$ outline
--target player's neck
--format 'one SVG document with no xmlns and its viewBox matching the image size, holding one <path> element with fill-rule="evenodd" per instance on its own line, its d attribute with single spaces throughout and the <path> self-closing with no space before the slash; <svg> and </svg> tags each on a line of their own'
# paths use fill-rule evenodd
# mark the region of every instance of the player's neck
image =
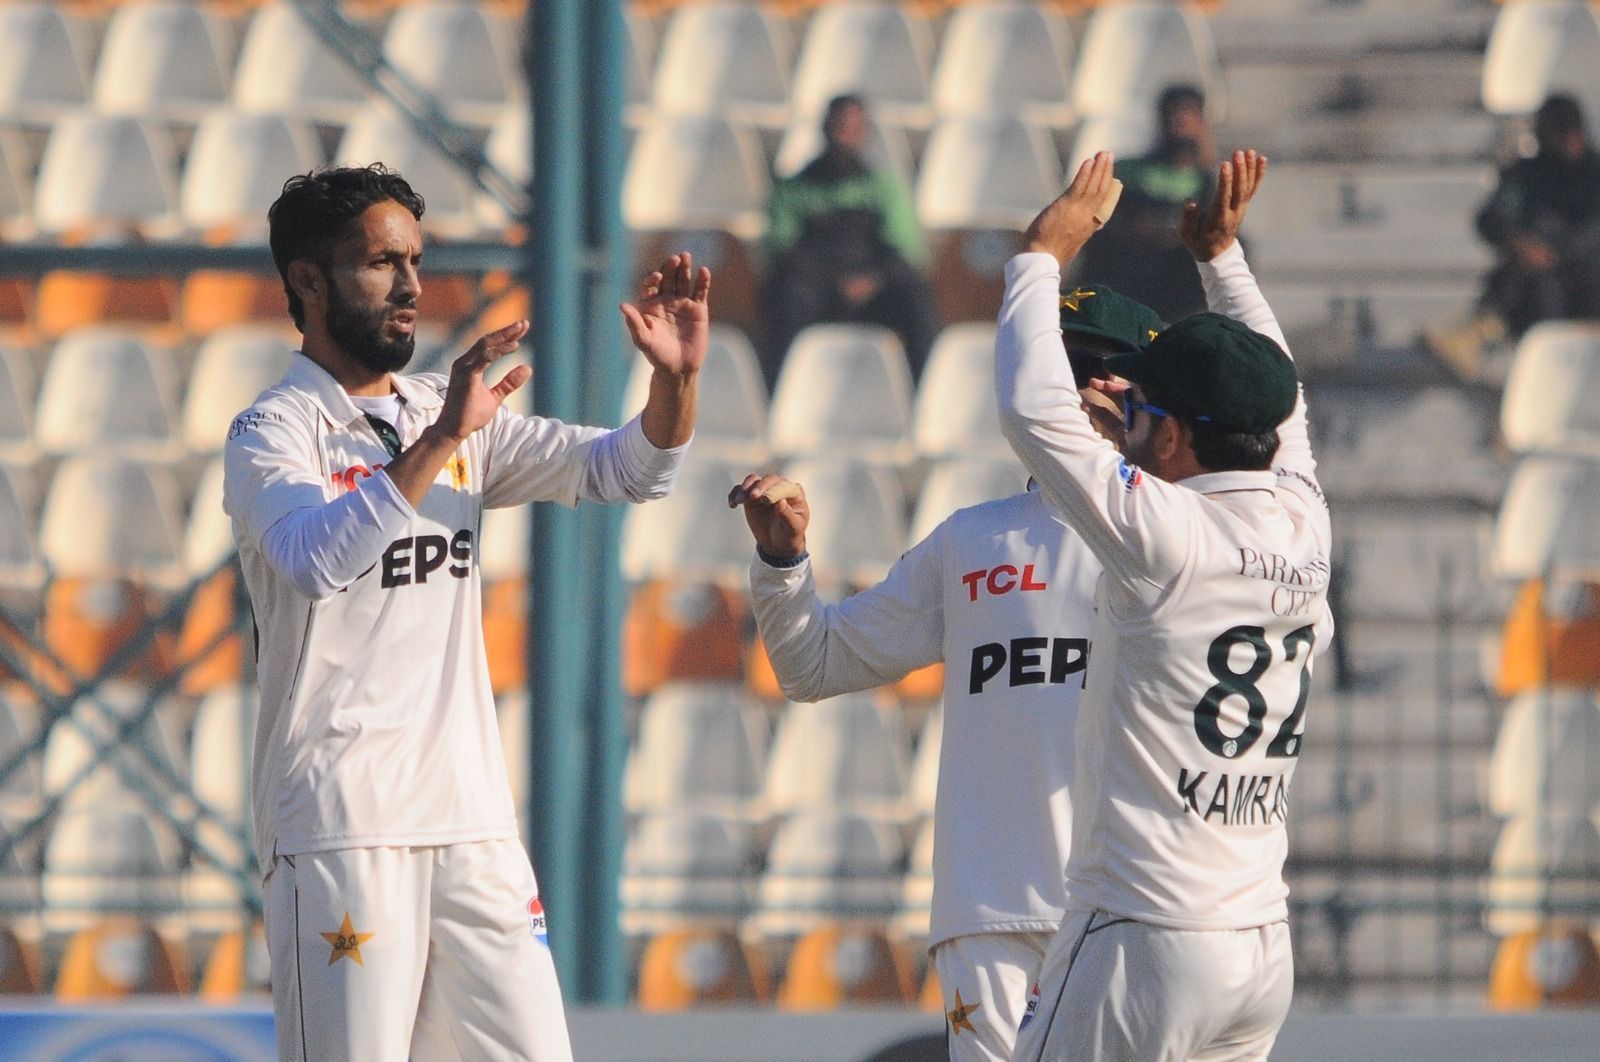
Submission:
<svg viewBox="0 0 1600 1062">
<path fill-rule="evenodd" d="M 328 337 L 308 334 L 303 337 L 302 353 L 332 376 L 348 394 L 363 397 L 382 397 L 394 391 L 390 372 L 376 371 L 358 362 Z"/>
</svg>

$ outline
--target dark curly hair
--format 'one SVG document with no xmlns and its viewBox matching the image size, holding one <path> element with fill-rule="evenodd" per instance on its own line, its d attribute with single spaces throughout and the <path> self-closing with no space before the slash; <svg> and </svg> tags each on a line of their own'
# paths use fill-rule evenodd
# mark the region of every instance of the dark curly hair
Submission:
<svg viewBox="0 0 1600 1062">
<path fill-rule="evenodd" d="M 352 223 L 369 207 L 387 200 L 399 203 L 420 221 L 426 207 L 423 199 L 401 175 L 378 162 L 366 167 L 337 167 L 294 176 L 285 181 L 281 194 L 268 210 L 270 250 L 285 287 L 290 315 L 303 332 L 305 307 L 288 282 L 288 266 L 293 260 L 310 260 L 326 270 L 330 267 L 332 247 L 347 234 Z"/>
</svg>

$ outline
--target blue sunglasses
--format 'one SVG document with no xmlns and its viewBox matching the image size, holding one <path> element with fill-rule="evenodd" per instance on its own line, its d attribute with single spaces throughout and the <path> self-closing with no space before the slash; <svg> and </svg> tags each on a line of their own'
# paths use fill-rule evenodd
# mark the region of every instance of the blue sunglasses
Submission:
<svg viewBox="0 0 1600 1062">
<path fill-rule="evenodd" d="M 1136 413 L 1140 410 L 1146 411 L 1155 417 L 1167 417 L 1171 415 L 1167 409 L 1135 399 L 1131 395 L 1131 391 L 1124 391 L 1122 396 L 1125 430 L 1132 432 Z M 1209 422 L 1211 418 L 1202 414 L 1189 418 L 1196 421 Z"/>
</svg>

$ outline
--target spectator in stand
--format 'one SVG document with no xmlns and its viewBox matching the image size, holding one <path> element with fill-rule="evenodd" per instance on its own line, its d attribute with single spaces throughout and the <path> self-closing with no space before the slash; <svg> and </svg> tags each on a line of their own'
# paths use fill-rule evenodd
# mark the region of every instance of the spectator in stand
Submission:
<svg viewBox="0 0 1600 1062">
<path fill-rule="evenodd" d="M 1463 327 L 1426 333 L 1427 342 L 1450 367 L 1467 380 L 1481 378 L 1485 346 L 1509 339 L 1513 341 L 1542 319 L 1600 319 L 1600 157 L 1589 142 L 1581 108 L 1574 97 L 1561 94 L 1549 96 L 1535 113 L 1536 154 L 1519 159 L 1501 171 L 1499 184 L 1476 217 L 1477 232 L 1495 249 L 1498 263 L 1488 276 L 1475 318 Z"/>
<path fill-rule="evenodd" d="M 1117 163 L 1117 174 L 1125 188 L 1116 213 L 1085 249 L 1081 282 L 1105 284 L 1152 308 L 1163 320 L 1174 321 L 1206 309 L 1206 299 L 1189 253 L 1176 234 L 1185 202 L 1205 203 L 1212 193 L 1215 150 L 1201 92 L 1191 84 L 1173 85 L 1162 93 L 1157 104 L 1158 132 L 1154 151 L 1143 157 Z"/>
<path fill-rule="evenodd" d="M 824 150 L 795 176 L 776 182 L 769 205 L 768 268 L 763 309 L 767 328 L 762 354 L 763 368 L 770 387 L 792 340 L 805 327 L 822 321 L 881 324 L 895 331 L 904 343 L 913 375 L 918 375 L 938 329 L 930 288 L 920 271 L 925 262 L 925 249 L 908 191 L 892 174 L 872 170 L 863 155 L 871 121 L 862 98 L 846 94 L 830 101 L 823 120 Z"/>
</svg>

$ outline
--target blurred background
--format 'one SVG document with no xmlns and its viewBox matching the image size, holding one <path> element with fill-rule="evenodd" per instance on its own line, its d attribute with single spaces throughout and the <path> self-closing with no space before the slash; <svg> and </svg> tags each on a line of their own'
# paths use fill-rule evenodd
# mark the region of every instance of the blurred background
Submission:
<svg viewBox="0 0 1600 1062">
<path fill-rule="evenodd" d="M 1088 153 L 1111 147 L 1131 187 L 1107 246 L 1159 247 L 1178 203 L 1203 191 L 1220 152 L 1258 147 L 1273 163 L 1245 229 L 1246 248 L 1305 378 L 1321 478 L 1335 511 L 1337 643 L 1317 669 L 1289 828 L 1297 1008 L 1279 1057 L 1339 1057 L 1317 1016 L 1457 1018 L 1481 1047 L 1486 1012 L 1600 1005 L 1600 705 L 1600 323 L 1600 179 L 1587 132 L 1600 124 L 1600 8 L 1574 0 L 1228 0 L 1213 2 L 631 2 L 528 0 L 0 1 L 0 1010 L 53 1002 L 176 1001 L 184 1014 L 261 1014 L 269 984 L 246 809 L 255 702 L 251 624 L 221 503 L 220 451 L 232 416 L 281 374 L 297 342 L 265 244 L 265 211 L 288 175 L 332 163 L 390 163 L 428 200 L 417 368 L 439 368 L 486 329 L 531 316 L 536 384 L 517 395 L 523 411 L 616 422 L 642 405 L 647 367 L 628 350 L 614 304 L 663 253 L 686 247 L 715 272 L 713 338 L 694 453 L 674 496 L 613 517 L 494 511 L 484 529 L 485 627 L 504 740 L 582 1049 L 621 1036 L 614 1058 L 860 1057 L 903 1036 L 942 1046 L 940 991 L 925 959 L 942 675 L 920 672 L 889 689 L 812 705 L 786 704 L 755 636 L 745 584 L 751 541 L 721 499 L 746 471 L 777 468 L 805 483 L 816 512 L 809 546 L 828 595 L 868 584 L 953 509 L 1019 490 L 1026 477 L 999 436 L 991 392 L 993 319 L 1017 234 Z M 1532 1057 L 1553 1019 L 1515 1027 L 1520 1049 L 1477 1056 L 1425 1023 L 1420 1047 L 1368 1057 Z M 1174 317 L 1195 308 L 1161 276 L 1111 277 L 1115 262 L 1067 278 L 1111 283 Z M 873 177 L 873 201 L 814 208 L 836 166 Z M 24 1042 L 0 1036 L 0 1057 L 63 1057 Z M 540 617 L 551 601 L 580 602 L 567 631 Z M 823 121 L 843 94 L 860 97 L 848 122 Z M 709 1024 L 650 1024 L 676 1010 Z M 609 1024 L 586 1006 L 630 1008 Z"/>
</svg>

